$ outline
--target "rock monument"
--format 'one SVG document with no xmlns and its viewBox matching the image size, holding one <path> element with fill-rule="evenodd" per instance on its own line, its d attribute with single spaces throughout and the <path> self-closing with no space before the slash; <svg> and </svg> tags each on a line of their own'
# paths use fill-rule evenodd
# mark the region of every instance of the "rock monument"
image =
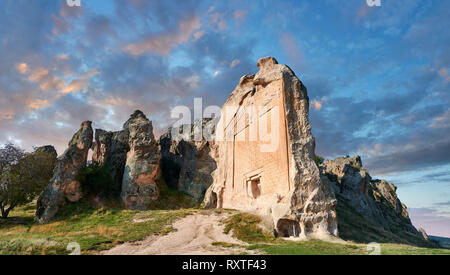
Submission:
<svg viewBox="0 0 450 275">
<path fill-rule="evenodd" d="M 335 207 L 337 202 L 330 186 L 321 181 L 319 169 L 314 160 L 315 141 L 311 133 L 311 127 L 308 120 L 309 108 L 309 101 L 306 88 L 289 67 L 285 65 L 280 65 L 272 56 L 258 60 L 259 72 L 255 75 L 247 75 L 243 77 L 222 108 L 222 114 L 216 130 L 216 142 L 218 149 L 217 169 L 214 174 L 213 184 L 205 195 L 204 206 L 208 208 L 230 208 L 255 212 L 265 217 L 269 217 L 278 235 L 286 237 L 290 236 L 327 235 L 338 236 Z"/>
</svg>

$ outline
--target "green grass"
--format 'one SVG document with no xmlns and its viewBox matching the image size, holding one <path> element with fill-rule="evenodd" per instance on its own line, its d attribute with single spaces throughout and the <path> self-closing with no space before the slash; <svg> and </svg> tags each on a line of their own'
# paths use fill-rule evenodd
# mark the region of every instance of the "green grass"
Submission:
<svg viewBox="0 0 450 275">
<path fill-rule="evenodd" d="M 141 240 L 150 235 L 157 234 L 165 235 L 175 230 L 171 225 L 176 220 L 197 211 L 191 207 L 196 207 L 196 200 L 177 191 L 167 188 L 162 180 L 157 184 L 160 188 L 160 199 L 152 205 L 148 211 L 135 211 L 121 209 L 119 202 L 107 202 L 103 208 L 95 208 L 87 201 L 76 203 L 68 203 L 49 224 L 40 225 L 35 223 L 34 218 L 36 207 L 35 202 L 12 211 L 8 219 L 0 220 L 0 254 L 69 254 L 66 248 L 69 243 L 76 242 L 80 244 L 82 254 L 92 254 L 98 251 L 108 249 L 118 244 L 125 242 Z"/>
<path fill-rule="evenodd" d="M 232 216 L 225 220 L 225 224 L 224 233 L 229 234 L 232 230 L 233 237 L 248 243 L 271 242 L 277 241 L 276 239 L 268 234 L 265 233 L 259 225 L 261 221 L 260 217 L 252 214 L 244 213 L 240 213 Z"/>
<path fill-rule="evenodd" d="M 232 232 L 233 236 L 250 244 L 247 248 L 249 250 L 257 250 L 263 253 L 273 255 L 367 255 L 373 251 L 367 251 L 367 244 L 356 243 L 352 242 L 342 243 L 330 242 L 314 239 L 306 241 L 293 241 L 280 238 L 276 238 L 264 232 L 259 225 L 261 221 L 259 217 L 252 214 L 240 213 L 232 216 L 225 221 L 226 224 L 224 233 L 229 234 Z M 439 249 L 421 248 L 407 245 L 386 243 L 381 245 L 381 254 L 392 255 L 424 255 L 441 254 L 450 255 L 450 250 L 444 249 Z"/>
<path fill-rule="evenodd" d="M 232 214 L 224 221 L 225 225 L 224 232 L 233 236 L 249 244 L 247 248 L 248 252 L 257 252 L 276 255 L 368 255 L 367 244 L 350 242 L 344 243 L 333 243 L 319 240 L 299 241 L 298 242 L 275 237 L 264 231 L 260 225 L 261 219 L 255 215 L 225 209 L 217 210 L 179 209 L 178 203 L 191 207 L 194 200 L 176 191 L 161 189 L 161 198 L 166 204 L 163 209 L 158 209 L 143 211 L 134 211 L 121 209 L 113 205 L 97 209 L 85 201 L 75 204 L 67 204 L 50 224 L 40 225 L 33 222 L 36 207 L 34 203 L 20 207 L 11 212 L 10 218 L 0 221 L 0 254 L 18 254 L 22 255 L 37 254 L 69 254 L 66 248 L 69 243 L 76 242 L 80 244 L 82 254 L 94 254 L 99 251 L 108 249 L 121 243 L 141 240 L 150 235 L 164 235 L 174 231 L 172 224 L 178 219 L 194 213 L 209 215 L 213 212 Z M 421 248 L 407 245 L 383 243 L 381 247 L 381 254 L 407 254 L 411 255 L 445 254 L 450 255 L 450 250 L 440 249 Z M 217 241 L 214 246 L 230 247 L 241 246 Z"/>
<path fill-rule="evenodd" d="M 11 218 L 4 220 L 0 220 L 0 254 L 67 254 L 71 252 L 65 250 L 69 243 L 76 242 L 80 244 L 82 254 L 91 254 L 97 251 L 108 249 L 118 244 L 125 242 L 141 240 L 152 234 L 166 234 L 174 230 L 170 225 L 178 219 L 196 211 L 192 209 L 176 210 L 159 210 L 135 211 L 119 209 L 93 208 L 88 203 L 81 203 L 67 206 L 51 223 L 40 225 L 33 222 L 35 207 L 31 205 L 18 208 L 11 213 Z"/>
</svg>

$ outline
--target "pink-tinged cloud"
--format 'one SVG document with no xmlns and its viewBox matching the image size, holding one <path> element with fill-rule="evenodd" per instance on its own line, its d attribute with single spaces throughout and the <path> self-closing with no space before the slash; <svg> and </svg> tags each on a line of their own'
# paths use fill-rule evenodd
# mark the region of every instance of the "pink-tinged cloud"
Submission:
<svg viewBox="0 0 450 275">
<path fill-rule="evenodd" d="M 284 49 L 287 53 L 292 61 L 292 64 L 295 64 L 297 67 L 297 69 L 301 69 L 303 66 L 305 62 L 304 55 L 302 50 L 298 45 L 298 44 L 295 39 L 291 34 L 285 33 L 280 36 L 281 37 L 280 41 Z"/>
<path fill-rule="evenodd" d="M 231 62 L 230 67 L 230 68 L 234 68 L 236 66 L 240 63 L 240 60 L 239 59 L 235 59 Z"/>
<path fill-rule="evenodd" d="M 143 41 L 127 45 L 124 49 L 124 51 L 130 54 L 135 56 L 139 56 L 148 53 L 160 55 L 164 56 L 168 56 L 172 49 L 185 42 L 189 40 L 192 34 L 201 27 L 200 18 L 196 16 L 185 20 L 181 21 L 176 29 L 151 35 L 145 39 Z"/>
<path fill-rule="evenodd" d="M 357 12 L 356 21 L 358 23 L 364 18 L 368 15 L 371 9 L 372 8 L 368 6 L 365 0 L 364 2 L 358 10 Z"/>
<path fill-rule="evenodd" d="M 28 65 L 25 63 L 21 63 L 16 65 L 16 70 L 22 74 L 26 74 L 28 71 Z"/>
<path fill-rule="evenodd" d="M 247 14 L 247 11 L 243 10 L 238 10 L 234 12 L 234 18 L 240 20 L 246 19 L 245 18 Z"/>
<path fill-rule="evenodd" d="M 441 68 L 438 72 L 438 74 L 442 77 L 446 77 L 448 75 L 448 71 L 447 68 Z"/>
<path fill-rule="evenodd" d="M 194 41 L 196 41 L 202 38 L 205 33 L 205 32 L 201 30 L 202 31 L 199 31 L 195 32 L 193 36 L 194 36 Z"/>
<path fill-rule="evenodd" d="M 431 122 L 429 126 L 433 128 L 445 128 L 450 127 L 450 110 L 448 111 L 442 115 L 434 118 L 432 122 Z"/>
<path fill-rule="evenodd" d="M 435 209 L 431 208 L 409 208 L 408 211 L 413 224 L 417 228 L 423 228 L 427 233 L 429 235 L 444 237 L 450 237 L 450 213 L 446 212 L 440 212 Z"/>
<path fill-rule="evenodd" d="M 311 102 L 312 106 L 316 111 L 320 111 L 325 103 L 326 103 L 327 99 L 328 98 L 324 97 L 319 100 L 315 99 Z"/>
</svg>

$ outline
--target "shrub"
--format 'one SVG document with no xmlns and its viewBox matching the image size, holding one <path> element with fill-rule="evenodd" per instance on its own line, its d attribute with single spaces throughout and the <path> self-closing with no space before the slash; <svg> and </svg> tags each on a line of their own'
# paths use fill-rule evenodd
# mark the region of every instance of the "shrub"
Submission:
<svg viewBox="0 0 450 275">
<path fill-rule="evenodd" d="M 324 163 L 325 159 L 322 157 L 315 155 L 315 161 L 317 165 L 320 165 Z"/>
<path fill-rule="evenodd" d="M 32 201 L 38 195 L 42 192 L 47 185 L 52 175 L 55 164 L 56 157 L 50 153 L 40 151 L 36 151 L 32 153 L 26 153 L 21 149 L 11 144 L 6 144 L 0 151 L 0 203 L 1 217 L 5 219 L 7 218 L 11 210 L 17 206 L 24 205 Z"/>
</svg>

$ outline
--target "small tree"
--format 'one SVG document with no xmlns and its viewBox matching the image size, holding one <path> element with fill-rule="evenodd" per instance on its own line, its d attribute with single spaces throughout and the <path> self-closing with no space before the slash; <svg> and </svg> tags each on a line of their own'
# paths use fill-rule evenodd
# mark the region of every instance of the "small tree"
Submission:
<svg viewBox="0 0 450 275">
<path fill-rule="evenodd" d="M 47 185 L 52 175 L 56 160 L 53 154 L 45 152 L 40 152 L 26 153 L 21 149 L 11 144 L 6 144 L 3 149 L 0 149 L 0 161 L 1 165 L 0 169 L 0 209 L 2 218 L 7 218 L 11 210 L 18 206 L 31 202 L 36 196 L 40 194 Z"/>
<path fill-rule="evenodd" d="M 324 163 L 325 159 L 322 157 L 315 155 L 315 161 L 317 165 L 320 165 Z"/>
</svg>

